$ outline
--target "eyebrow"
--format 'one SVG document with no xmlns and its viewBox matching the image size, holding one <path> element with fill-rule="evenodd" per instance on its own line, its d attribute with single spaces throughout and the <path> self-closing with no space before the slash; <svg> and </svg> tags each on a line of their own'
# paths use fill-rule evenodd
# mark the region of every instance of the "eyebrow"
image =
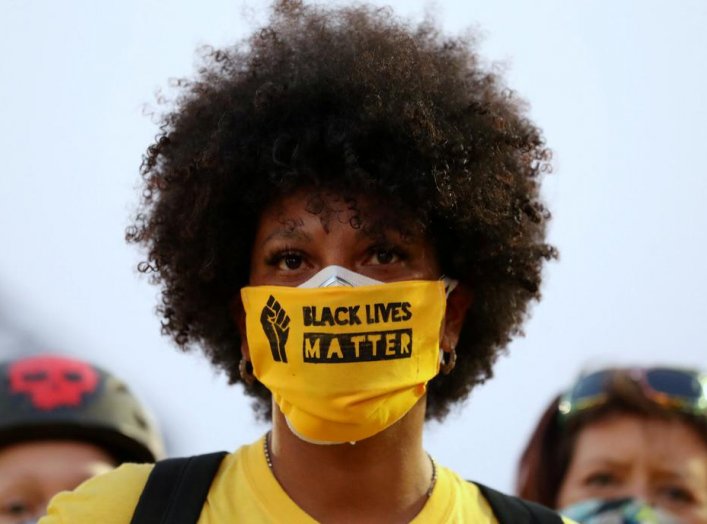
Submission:
<svg viewBox="0 0 707 524">
<path fill-rule="evenodd" d="M 655 477 L 661 480 L 671 479 L 675 479 L 682 480 L 686 481 L 694 477 L 689 469 L 689 468 L 682 470 L 674 468 L 669 465 L 661 465 L 653 470 Z"/>
<path fill-rule="evenodd" d="M 17 477 L 13 478 L 6 483 L 0 486 L 0 499 L 12 496 L 16 496 L 20 494 L 25 497 L 28 493 L 34 494 L 37 490 L 37 485 L 36 476 L 26 473 L 22 473 Z"/>
<path fill-rule="evenodd" d="M 618 458 L 610 457 L 594 457 L 583 461 L 583 466 L 594 467 L 598 466 L 602 467 L 621 468 L 625 469 L 628 465 L 627 461 Z"/>
<path fill-rule="evenodd" d="M 305 232 L 300 229 L 301 226 L 289 226 L 276 229 L 276 230 L 271 233 L 264 239 L 264 243 L 265 243 L 273 239 L 284 239 L 306 241 L 311 241 L 311 236 Z"/>
</svg>

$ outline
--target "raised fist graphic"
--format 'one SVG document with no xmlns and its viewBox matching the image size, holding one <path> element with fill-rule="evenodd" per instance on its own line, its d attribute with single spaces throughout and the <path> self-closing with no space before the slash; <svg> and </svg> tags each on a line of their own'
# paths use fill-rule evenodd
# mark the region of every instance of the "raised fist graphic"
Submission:
<svg viewBox="0 0 707 524">
<path fill-rule="evenodd" d="M 289 333 L 289 328 L 290 318 L 277 300 L 271 295 L 262 311 L 260 319 L 262 325 L 269 342 L 274 360 L 280 362 L 287 362 L 286 345 Z"/>
</svg>

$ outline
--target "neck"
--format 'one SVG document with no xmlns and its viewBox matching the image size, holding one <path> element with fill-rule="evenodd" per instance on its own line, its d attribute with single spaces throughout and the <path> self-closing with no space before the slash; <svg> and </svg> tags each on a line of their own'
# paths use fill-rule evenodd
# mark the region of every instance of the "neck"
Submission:
<svg viewBox="0 0 707 524">
<path fill-rule="evenodd" d="M 278 407 L 274 406 L 270 453 L 273 472 L 279 483 L 295 503 L 312 517 L 321 522 L 408 522 L 417 515 L 426 502 L 433 476 L 433 466 L 422 446 L 422 428 L 424 424 L 425 402 L 423 398 L 397 423 L 380 433 L 355 444 L 317 445 L 303 441 L 292 433 Z"/>
</svg>

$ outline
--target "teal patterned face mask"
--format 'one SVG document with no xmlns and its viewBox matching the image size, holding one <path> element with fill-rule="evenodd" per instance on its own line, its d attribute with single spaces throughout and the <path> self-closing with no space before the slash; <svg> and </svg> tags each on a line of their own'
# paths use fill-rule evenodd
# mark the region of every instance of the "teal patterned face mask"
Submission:
<svg viewBox="0 0 707 524">
<path fill-rule="evenodd" d="M 630 498 L 625 498 L 607 501 L 595 499 L 581 502 L 560 510 L 561 514 L 581 524 L 679 524 L 681 520 L 661 510 L 652 507 L 643 501 Z"/>
</svg>

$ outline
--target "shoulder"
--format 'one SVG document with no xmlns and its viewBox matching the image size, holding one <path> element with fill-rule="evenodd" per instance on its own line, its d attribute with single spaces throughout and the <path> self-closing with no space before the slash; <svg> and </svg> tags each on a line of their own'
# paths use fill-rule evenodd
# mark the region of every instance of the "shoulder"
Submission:
<svg viewBox="0 0 707 524">
<path fill-rule="evenodd" d="M 544 506 L 513 496 L 504 494 L 482 484 L 469 482 L 477 487 L 489 505 L 495 516 L 500 523 L 513 522 L 529 522 L 547 524 L 572 524 L 572 521 L 565 519 L 554 511 Z"/>
<path fill-rule="evenodd" d="M 63 524 L 83 522 L 99 522 L 103 524 L 128 524 L 132 517 L 133 513 L 146 482 L 153 468 L 154 464 L 125 464 L 110 472 L 88 480 L 73 491 L 60 493 L 52 499 L 46 516 L 40 520 L 40 524 Z"/>
</svg>

